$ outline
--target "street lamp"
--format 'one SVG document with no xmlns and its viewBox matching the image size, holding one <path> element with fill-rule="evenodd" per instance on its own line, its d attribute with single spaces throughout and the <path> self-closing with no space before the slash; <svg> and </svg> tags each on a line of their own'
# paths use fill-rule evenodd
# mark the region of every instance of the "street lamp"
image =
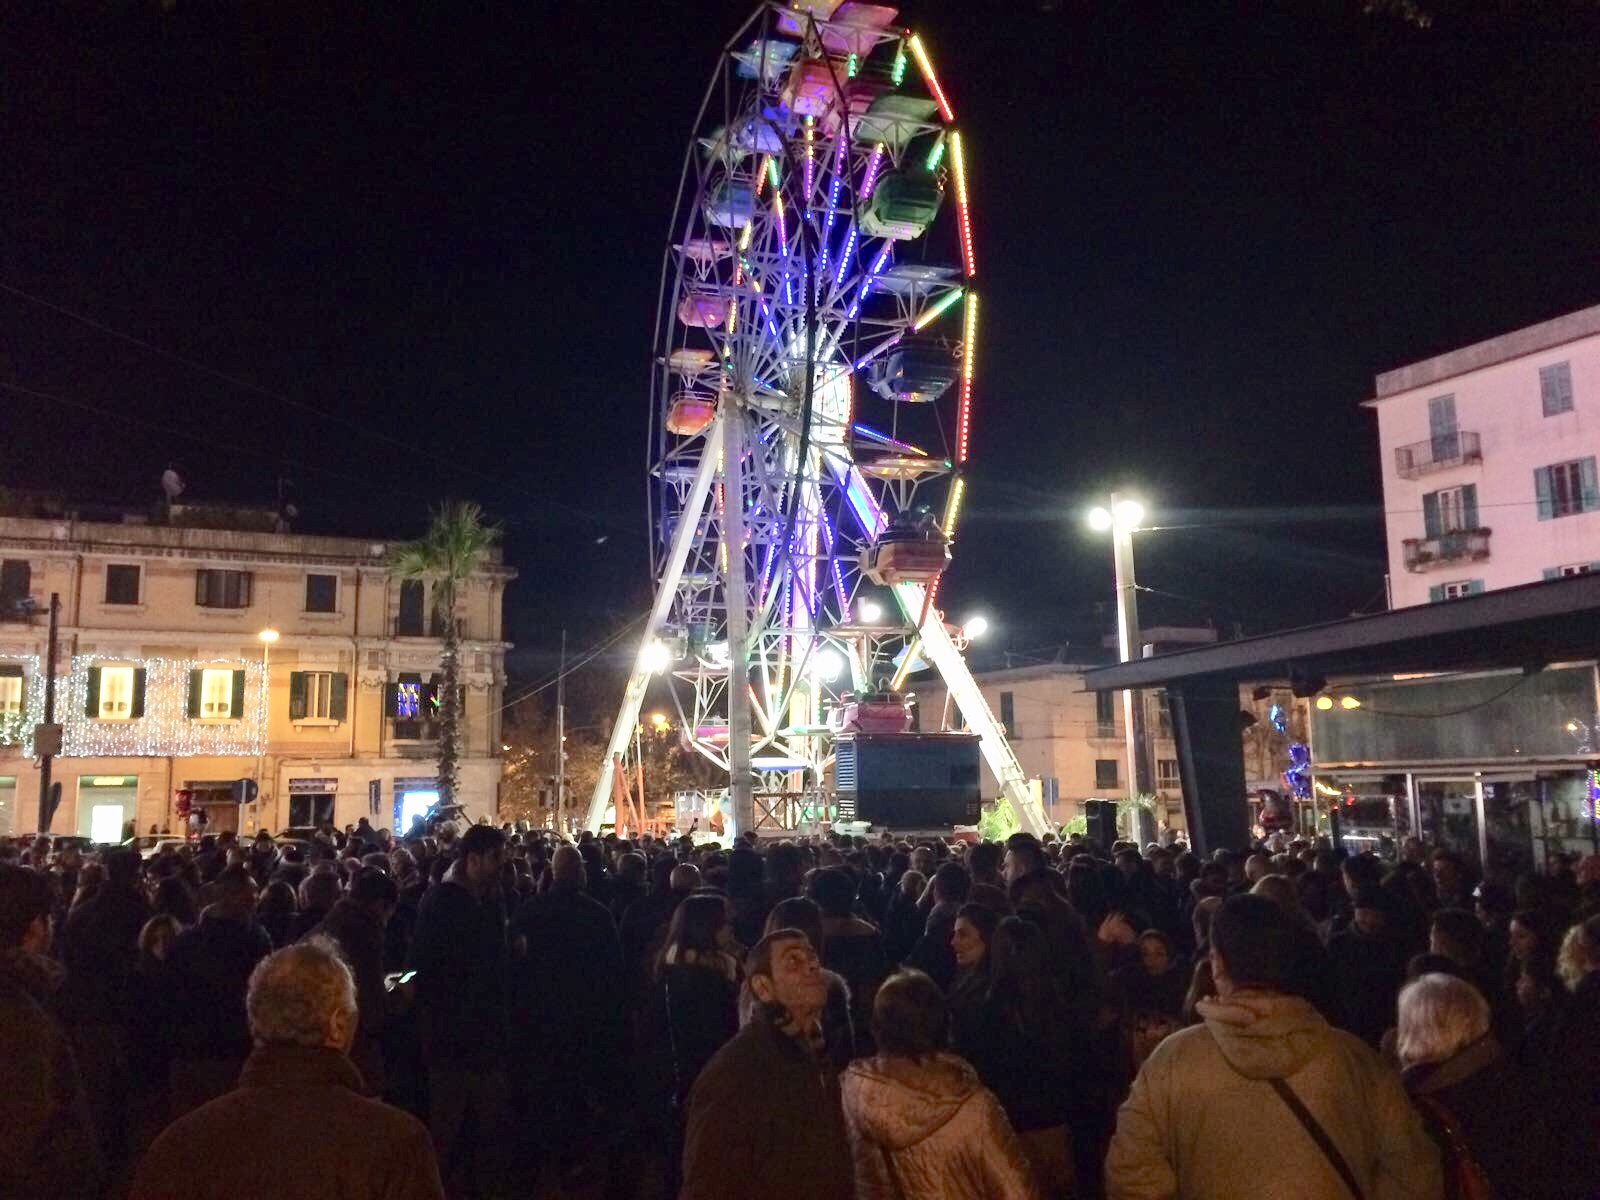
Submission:
<svg viewBox="0 0 1600 1200">
<path fill-rule="evenodd" d="M 982 638 L 989 628 L 989 622 L 987 618 L 979 613 L 969 617 L 965 622 L 962 628 L 962 634 L 968 642 Z"/>
<path fill-rule="evenodd" d="M 1117 598 L 1119 659 L 1124 663 L 1132 661 L 1141 654 L 1136 584 L 1133 553 L 1133 534 L 1141 526 L 1146 515 L 1144 505 L 1136 499 L 1111 493 L 1108 505 L 1094 507 L 1087 515 L 1088 524 L 1095 532 L 1111 532 Z M 1148 748 L 1145 741 L 1143 707 L 1136 690 L 1127 689 L 1122 692 L 1130 798 L 1151 792 L 1151 781 Z"/>
<path fill-rule="evenodd" d="M 868 624 L 875 624 L 883 618 L 883 608 L 878 602 L 871 600 L 864 600 L 859 604 L 858 613 L 861 620 Z"/>
<path fill-rule="evenodd" d="M 279 640 L 281 635 L 277 629 L 269 626 L 260 630 L 257 636 L 263 647 L 261 694 L 262 692 L 263 725 L 256 774 L 257 804 L 264 781 L 266 744 L 270 723 L 269 660 L 271 646 Z"/>
</svg>

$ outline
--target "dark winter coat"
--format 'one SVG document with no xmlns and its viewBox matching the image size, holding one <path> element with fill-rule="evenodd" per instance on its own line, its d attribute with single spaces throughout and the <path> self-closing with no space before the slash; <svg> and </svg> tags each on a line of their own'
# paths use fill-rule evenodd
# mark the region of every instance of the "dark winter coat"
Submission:
<svg viewBox="0 0 1600 1200">
<path fill-rule="evenodd" d="M 788 1035 L 760 1014 L 711 1059 L 690 1092 L 681 1200 L 747 1200 L 751 1198 L 804 1197 L 808 1200 L 854 1200 L 853 1169 L 841 1111 L 837 1078 L 804 1042 Z"/>
<path fill-rule="evenodd" d="M 734 1037 L 739 1028 L 737 991 L 734 982 L 722 972 L 709 966 L 689 964 L 664 965 L 656 979 L 651 1006 L 652 1042 L 661 1057 L 660 1076 L 672 1106 L 683 1107 L 696 1078 L 719 1049 Z"/>
<path fill-rule="evenodd" d="M 421 1122 L 398 1109 L 361 1096 L 360 1074 L 345 1056 L 333 1050 L 290 1046 L 258 1047 L 246 1063 L 236 1088 L 176 1121 L 155 1141 L 137 1170 L 130 1200 L 396 1200 L 443 1200 L 440 1175 L 428 1134 Z"/>
<path fill-rule="evenodd" d="M 1543 1113 L 1524 1076 L 1491 1035 L 1467 1047 L 1443 1063 L 1421 1065 L 1407 1069 L 1402 1076 L 1427 1129 L 1438 1145 L 1445 1165 L 1446 1200 L 1459 1200 L 1452 1184 L 1455 1173 L 1450 1145 L 1439 1116 L 1428 1102 L 1443 1106 L 1471 1156 L 1482 1168 L 1497 1196 L 1518 1197 L 1522 1200 L 1554 1200 L 1585 1195 L 1585 1186 L 1596 1180 L 1593 1150 L 1575 1138 L 1564 1148 L 1551 1114 Z"/>
<path fill-rule="evenodd" d="M 121 1027 L 127 1016 L 125 988 L 138 960 L 138 935 L 151 914 L 150 907 L 138 890 L 113 890 L 107 885 L 70 915 L 61 934 L 62 957 L 68 973 L 65 998 L 74 1023 Z"/>
<path fill-rule="evenodd" d="M 1386 930 L 1375 936 L 1365 934 L 1352 925 L 1331 937 L 1328 945 L 1339 1025 L 1376 1048 L 1386 1030 L 1394 1025 L 1398 992 L 1403 981 L 1407 958 L 1406 947 L 1398 936 Z"/>
<path fill-rule="evenodd" d="M 411 966 L 417 970 L 416 995 L 424 1055 L 429 1063 L 459 1067 L 503 1065 L 507 1042 L 507 946 L 505 906 L 498 888 L 481 900 L 458 879 L 459 863 L 451 867 L 444 880 L 429 889 L 421 902 L 411 953 Z"/>
<path fill-rule="evenodd" d="M 99 1195 L 101 1165 L 85 1097 L 69 1040 L 54 1012 L 54 995 L 62 979 L 58 965 L 17 948 L 0 955 L 0 1064 L 4 1064 L 5 1085 L 0 1086 L 0 1199 L 9 1200 L 49 1197 L 59 1200 L 91 1200 Z"/>
<path fill-rule="evenodd" d="M 242 1063 L 252 1049 L 245 1004 L 249 976 L 258 962 L 273 951 L 269 934 L 256 921 L 228 917 L 215 908 L 207 908 L 196 925 L 180 934 L 173 943 L 164 972 L 170 991 L 171 1037 L 175 1057 L 189 1059 L 236 1059 Z"/>
<path fill-rule="evenodd" d="M 367 1095 L 382 1095 L 384 1083 L 381 1041 L 388 998 L 384 986 L 384 926 L 356 902 L 345 897 L 337 902 L 320 925 L 307 936 L 325 935 L 336 943 L 352 971 L 356 985 L 359 1013 L 358 1028 L 348 1056 L 365 1079 Z"/>
</svg>

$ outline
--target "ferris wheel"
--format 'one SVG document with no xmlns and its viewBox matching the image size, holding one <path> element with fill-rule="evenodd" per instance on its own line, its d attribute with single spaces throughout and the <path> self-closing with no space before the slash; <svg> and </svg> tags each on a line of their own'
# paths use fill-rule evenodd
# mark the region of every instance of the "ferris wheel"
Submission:
<svg viewBox="0 0 1600 1200">
<path fill-rule="evenodd" d="M 735 829 L 794 829 L 824 816 L 835 736 L 852 728 L 910 726 L 906 677 L 929 664 L 938 671 L 1025 829 L 1044 832 L 1043 812 L 962 658 L 963 641 L 935 608 L 939 582 L 960 524 L 973 424 L 980 306 L 965 144 L 925 40 L 898 24 L 895 8 L 850 0 L 763 3 L 728 43 L 705 94 L 684 166 L 665 256 L 654 348 L 648 476 L 655 600 L 588 812 L 589 828 L 600 828 L 652 679 L 668 678 L 683 740 L 728 775 L 727 801 Z"/>
</svg>

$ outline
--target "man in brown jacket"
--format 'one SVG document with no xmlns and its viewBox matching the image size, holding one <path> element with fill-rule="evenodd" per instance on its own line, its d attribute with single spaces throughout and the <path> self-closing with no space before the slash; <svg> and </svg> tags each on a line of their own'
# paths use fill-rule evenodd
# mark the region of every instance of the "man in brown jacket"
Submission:
<svg viewBox="0 0 1600 1200">
<path fill-rule="evenodd" d="M 133 1200 L 250 1200 L 295 1196 L 296 1200 L 443 1200 L 439 1171 L 426 1129 L 412 1116 L 361 1095 L 363 1080 L 346 1055 L 359 1023 L 356 992 L 352 974 L 330 942 L 316 937 L 281 950 L 260 962 L 250 977 L 247 1006 L 254 1047 L 235 1089 L 175 1121 L 155 1142 L 139 1167 L 131 1193 Z"/>
<path fill-rule="evenodd" d="M 1307 959 L 1317 952 L 1313 936 L 1270 900 L 1247 894 L 1228 897 L 1213 919 L 1211 961 L 1219 999 L 1200 1003 L 1203 1023 L 1167 1037 L 1145 1062 L 1118 1117 L 1105 1168 L 1108 1200 L 1236 1200 L 1245 1196 L 1313 1200 L 1436 1200 L 1442 1194 L 1439 1155 L 1408 1100 L 1397 1074 L 1357 1037 L 1332 1028 L 1303 996 Z"/>
</svg>

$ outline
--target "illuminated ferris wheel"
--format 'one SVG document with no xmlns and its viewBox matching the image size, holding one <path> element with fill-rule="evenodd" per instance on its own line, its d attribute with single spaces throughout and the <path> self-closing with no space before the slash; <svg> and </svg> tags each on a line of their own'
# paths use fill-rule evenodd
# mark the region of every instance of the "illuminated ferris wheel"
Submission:
<svg viewBox="0 0 1600 1200">
<path fill-rule="evenodd" d="M 960 521 L 972 430 L 980 307 L 966 153 L 954 111 L 923 38 L 896 23 L 896 9 L 849 0 L 762 4 L 727 45 L 705 95 L 685 162 L 663 267 L 652 380 L 649 484 L 655 602 L 589 809 L 588 825 L 600 827 L 652 677 L 668 677 L 683 739 L 728 775 L 728 810 L 736 828 L 793 828 L 825 816 L 835 735 L 854 729 L 910 728 L 904 680 L 924 663 L 937 668 L 1026 829 L 1044 829 L 1020 768 L 963 663 L 959 634 L 946 628 L 934 602 Z"/>
</svg>

